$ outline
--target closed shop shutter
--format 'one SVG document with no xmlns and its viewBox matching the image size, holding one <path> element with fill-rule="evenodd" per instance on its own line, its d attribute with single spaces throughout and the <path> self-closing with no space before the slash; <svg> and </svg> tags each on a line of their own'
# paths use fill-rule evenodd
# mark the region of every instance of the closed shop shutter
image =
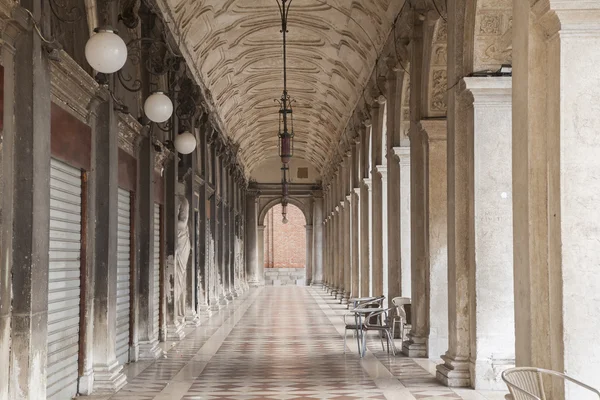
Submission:
<svg viewBox="0 0 600 400">
<path fill-rule="evenodd" d="M 154 240 L 154 252 L 153 256 L 154 260 L 154 296 L 153 300 L 154 304 L 153 327 L 154 331 L 154 337 L 158 338 L 159 326 L 159 321 L 160 285 L 160 249 L 161 239 L 160 234 L 161 230 L 160 223 L 160 205 L 156 203 L 154 205 Z"/>
<path fill-rule="evenodd" d="M 47 378 L 47 399 L 56 400 L 68 399 L 77 394 L 80 312 L 81 236 L 82 220 L 82 186 L 81 171 L 56 160 L 52 159 L 50 177 L 49 281 L 48 304 L 48 329 Z"/>
<path fill-rule="evenodd" d="M 130 245 L 131 231 L 131 217 L 130 194 L 128 191 L 118 188 L 118 248 L 117 255 L 118 259 L 117 268 L 117 321 L 116 354 L 118 361 L 122 364 L 129 362 L 130 326 L 130 261 L 131 249 Z"/>
</svg>

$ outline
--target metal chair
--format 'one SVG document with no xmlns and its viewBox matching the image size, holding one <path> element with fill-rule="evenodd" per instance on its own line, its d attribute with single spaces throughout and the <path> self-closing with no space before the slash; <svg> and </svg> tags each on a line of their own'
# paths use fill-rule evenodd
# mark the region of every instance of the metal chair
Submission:
<svg viewBox="0 0 600 400">
<path fill-rule="evenodd" d="M 358 327 L 354 313 L 345 313 L 343 317 L 345 327 L 344 334 L 344 353 L 346 352 L 346 348 L 347 330 L 353 330 L 356 334 L 360 328 L 362 327 Z M 381 296 L 376 298 L 362 302 L 356 302 L 354 308 L 381 308 L 384 300 L 385 296 Z M 360 338 L 356 335 L 358 348 L 360 354 Z M 350 316 L 353 318 L 351 323 L 347 322 L 346 318 Z"/>
<path fill-rule="evenodd" d="M 380 338 L 382 342 L 382 349 L 385 350 L 383 343 L 383 337 L 385 336 L 387 343 L 387 352 L 389 353 L 391 344 L 392 353 L 395 357 L 395 348 L 391 332 L 392 328 L 388 315 L 389 311 L 393 310 L 393 308 L 386 308 L 388 309 L 373 312 L 366 315 L 362 328 L 363 330 L 363 357 L 366 350 L 366 333 L 369 331 L 376 331 L 380 332 Z"/>
<path fill-rule="evenodd" d="M 506 370 L 502 372 L 501 377 L 508 387 L 510 394 L 506 399 L 515 400 L 547 400 L 549 394 L 545 391 L 544 382 L 551 382 L 550 379 L 557 378 L 563 381 L 570 382 L 597 395 L 600 400 L 600 392 L 592 387 L 562 373 L 550 370 L 531 367 L 519 367 Z"/>
<path fill-rule="evenodd" d="M 396 312 L 392 319 L 392 337 L 395 338 L 395 327 L 397 322 L 400 330 L 400 338 L 403 343 L 405 335 L 405 330 L 410 327 L 410 322 L 407 317 L 407 313 L 405 307 L 407 305 L 411 305 L 411 298 L 405 297 L 396 297 L 392 299 L 392 303 L 395 308 Z"/>
</svg>

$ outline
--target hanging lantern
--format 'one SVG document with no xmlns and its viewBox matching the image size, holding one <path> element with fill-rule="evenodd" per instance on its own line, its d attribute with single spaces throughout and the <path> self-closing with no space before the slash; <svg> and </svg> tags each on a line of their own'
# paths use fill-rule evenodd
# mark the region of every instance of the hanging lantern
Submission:
<svg viewBox="0 0 600 400">
<path fill-rule="evenodd" d="M 191 133 L 186 131 L 178 135 L 177 136 L 174 141 L 174 146 L 177 151 L 182 154 L 190 154 L 195 150 L 197 145 L 195 136 Z"/>
<path fill-rule="evenodd" d="M 144 111 L 147 117 L 152 121 L 156 123 L 161 123 L 166 121 L 172 116 L 173 110 L 173 104 L 170 98 L 163 93 L 159 91 L 152 94 L 147 98 L 144 104 Z"/>
<path fill-rule="evenodd" d="M 93 31 L 96 33 L 90 37 L 85 46 L 85 57 L 90 66 L 95 70 L 101 73 L 108 74 L 115 73 L 123 67 L 127 59 L 127 47 L 123 39 L 119 36 L 117 31 L 110 28 L 97 28 Z"/>
<path fill-rule="evenodd" d="M 288 222 L 287 215 L 287 208 L 288 202 L 287 197 L 283 197 L 282 202 L 282 223 L 285 224 Z"/>
<path fill-rule="evenodd" d="M 279 155 L 283 164 L 285 165 L 289 163 L 293 155 L 293 139 L 294 135 L 293 130 L 293 116 L 290 99 L 285 90 L 281 100 L 281 107 L 279 111 L 279 132 L 278 136 L 279 140 Z"/>
</svg>

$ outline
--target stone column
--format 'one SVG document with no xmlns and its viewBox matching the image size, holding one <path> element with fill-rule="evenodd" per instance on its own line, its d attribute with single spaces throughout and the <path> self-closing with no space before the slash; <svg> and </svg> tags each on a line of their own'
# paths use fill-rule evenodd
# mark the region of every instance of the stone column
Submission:
<svg viewBox="0 0 600 400">
<path fill-rule="evenodd" d="M 98 105 L 97 124 L 93 130 L 92 161 L 93 165 L 91 181 L 95 186 L 95 206 L 96 216 L 94 229 L 95 241 L 94 245 L 95 263 L 94 312 L 93 352 L 94 386 L 94 393 L 115 392 L 125 385 L 127 377 L 121 372 L 122 366 L 118 364 L 115 353 L 116 337 L 117 281 L 118 179 L 118 135 L 117 116 L 111 99 Z M 173 176 L 177 177 L 176 164 L 170 170 Z"/>
<path fill-rule="evenodd" d="M 425 321 L 429 323 L 428 350 L 428 356 L 437 359 L 448 349 L 448 295 L 447 238 L 447 170 L 446 141 L 447 124 L 445 120 L 424 120 L 420 122 L 424 136 L 425 144 L 426 170 L 425 174 L 426 184 L 426 254 L 426 265 L 429 283 L 426 293 L 427 298 L 428 317 Z"/>
<path fill-rule="evenodd" d="M 306 276 L 305 285 L 310 286 L 312 278 L 312 271 L 313 249 L 313 225 L 305 225 L 306 235 Z"/>
<path fill-rule="evenodd" d="M 312 284 L 323 284 L 323 264 L 324 240 L 323 233 L 324 235 L 323 222 L 323 197 L 319 194 L 313 194 L 314 199 L 313 216 L 313 265 Z"/>
<path fill-rule="evenodd" d="M 360 232 L 361 232 L 359 223 L 360 221 L 360 188 L 353 188 L 351 195 L 351 238 L 352 260 L 352 295 L 357 297 L 361 296 L 360 285 L 361 287 L 360 254 Z"/>
<path fill-rule="evenodd" d="M 333 239 L 335 251 L 334 255 L 335 259 L 334 264 L 335 268 L 336 288 L 336 299 L 342 300 L 344 292 L 343 283 L 344 285 L 343 250 L 343 208 L 342 203 L 338 203 L 335 208 L 334 219 L 334 232 Z"/>
<path fill-rule="evenodd" d="M 364 179 L 361 186 L 360 201 L 361 201 L 360 208 L 360 222 L 361 230 L 360 234 L 361 258 L 361 297 L 371 296 L 371 259 L 370 252 L 371 248 L 370 231 L 371 200 L 371 183 L 370 179 Z"/>
<path fill-rule="evenodd" d="M 154 333 L 154 288 L 154 270 L 160 266 L 154 264 L 154 163 L 155 155 L 153 146 L 149 137 L 142 137 L 138 155 L 138 165 L 137 210 L 139 217 L 136 231 L 137 235 L 139 267 L 140 274 L 139 281 L 139 303 L 138 318 L 139 360 L 154 360 L 163 352 L 158 346 L 158 338 Z"/>
<path fill-rule="evenodd" d="M 258 193 L 252 190 L 248 190 L 246 196 L 246 235 L 245 239 L 246 257 L 246 272 L 250 286 L 258 286 L 264 283 L 259 274 L 258 251 L 258 232 L 257 197 Z"/>
<path fill-rule="evenodd" d="M 411 180 L 410 184 L 411 208 L 411 291 L 412 305 L 411 309 L 412 325 L 408 340 L 403 343 L 403 352 L 411 357 L 427 357 L 427 340 L 429 332 L 428 319 L 428 294 L 429 276 L 428 272 L 426 240 L 427 235 L 426 226 L 426 190 L 427 186 L 426 175 L 426 158 L 425 149 L 426 141 L 419 125 L 412 124 L 411 128 L 410 143 Z"/>
<path fill-rule="evenodd" d="M 342 303 L 347 304 L 350 297 L 355 295 L 352 291 L 352 263 L 351 240 L 351 195 L 345 196 L 343 213 L 344 223 L 344 231 L 343 235 L 344 245 L 344 279 L 345 297 Z"/>
<path fill-rule="evenodd" d="M 514 3 L 514 49 L 515 61 L 513 93 L 513 177 L 515 317 L 516 327 L 516 364 L 563 370 L 580 380 L 597 387 L 600 368 L 597 362 L 600 346 L 598 307 L 600 300 L 600 234 L 598 213 L 600 128 L 599 107 L 600 77 L 592 69 L 600 60 L 598 45 L 600 41 L 600 3 L 592 1 L 575 0 L 571 1 L 539 1 L 534 5 Z M 556 389 L 551 397 L 568 399 L 590 399 L 594 396 L 571 386 Z"/>
<path fill-rule="evenodd" d="M 257 268 L 256 275 L 258 282 L 258 286 L 264 286 L 265 281 L 264 280 L 264 239 L 265 225 L 258 225 L 257 228 Z"/>
<path fill-rule="evenodd" d="M 47 356 L 49 232 L 50 205 L 50 142 L 51 138 L 50 121 L 50 78 L 47 53 L 23 9 L 16 8 L 13 15 L 15 21 L 3 30 L 4 102 L 2 198 L 2 277 L 0 285 L 0 356 L 4 371 L 0 375 L 0 399 L 46 399 L 46 384 L 45 375 Z M 32 1 L 30 9 L 36 20 L 51 11 L 44 1 Z M 43 26 L 50 26 L 46 17 Z M 11 291 L 15 294 L 11 300 Z"/>
<path fill-rule="evenodd" d="M 381 177 L 382 189 L 382 253 L 383 293 L 386 298 L 384 302 L 384 306 L 391 305 L 391 298 L 388 291 L 389 287 L 389 283 L 388 279 L 389 275 L 388 252 L 388 246 L 389 248 L 388 239 L 389 241 L 388 232 L 389 209 L 388 204 L 388 176 L 387 172 L 388 170 L 387 165 L 378 165 L 376 167 L 377 171 Z"/>
<path fill-rule="evenodd" d="M 384 293 L 383 262 L 383 187 L 382 176 L 377 170 L 376 166 L 381 165 L 382 159 L 382 134 L 384 106 L 385 99 L 379 99 L 373 104 L 371 112 L 372 116 L 372 138 L 371 155 L 372 165 L 371 176 L 372 182 L 371 201 L 372 205 L 371 209 L 372 223 L 371 221 L 372 239 L 371 251 L 372 253 L 372 296 L 379 296 Z"/>
<path fill-rule="evenodd" d="M 468 135 L 473 137 L 474 161 L 473 187 L 474 191 L 474 248 L 475 274 L 470 275 L 471 326 L 475 327 L 471 335 L 471 383 L 475 388 L 483 390 L 495 390 L 504 389 L 500 374 L 503 369 L 514 366 L 515 355 L 513 273 L 512 162 L 512 81 L 510 77 L 494 78 L 465 78 L 465 88 L 472 95 L 473 104 L 472 117 L 473 125 L 469 124 Z"/>
<path fill-rule="evenodd" d="M 410 146 L 404 147 L 394 147 L 393 151 L 399 162 L 399 198 L 400 236 L 400 263 L 401 267 L 400 272 L 400 294 L 404 297 L 411 297 L 411 234 L 410 189 L 411 185 L 410 168 Z"/>
</svg>

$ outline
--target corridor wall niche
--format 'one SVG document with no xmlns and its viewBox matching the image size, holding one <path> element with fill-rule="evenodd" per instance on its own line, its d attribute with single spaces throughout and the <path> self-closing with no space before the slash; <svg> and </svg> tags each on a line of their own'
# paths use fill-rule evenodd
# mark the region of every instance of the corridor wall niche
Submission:
<svg viewBox="0 0 600 400">
<path fill-rule="evenodd" d="M 289 203 L 287 212 L 288 224 L 282 224 L 282 204 L 277 204 L 268 211 L 265 220 L 264 245 L 264 251 L 265 283 L 275 285 L 304 285 L 305 280 L 306 256 L 306 237 L 305 218 L 301 210 L 295 206 Z"/>
</svg>

